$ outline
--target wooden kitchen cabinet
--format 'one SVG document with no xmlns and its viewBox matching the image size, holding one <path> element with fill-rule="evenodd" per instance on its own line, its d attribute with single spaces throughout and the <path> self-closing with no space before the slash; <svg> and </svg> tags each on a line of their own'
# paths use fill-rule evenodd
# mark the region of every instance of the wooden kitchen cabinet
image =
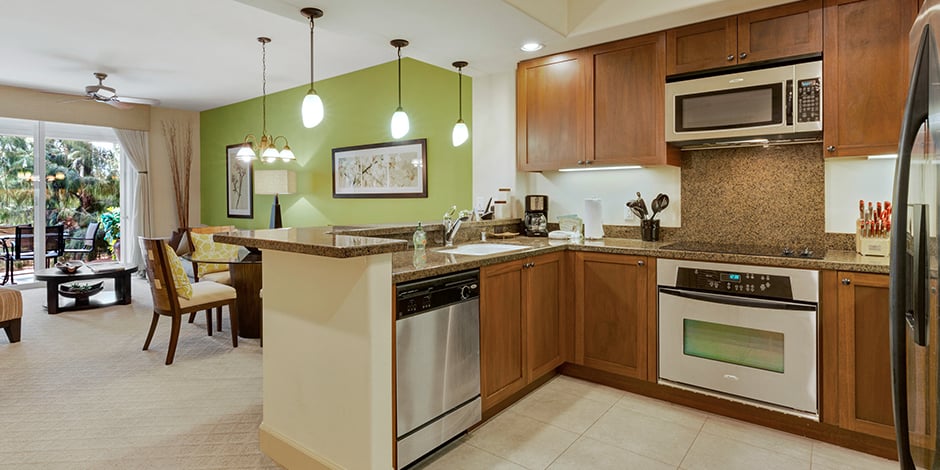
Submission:
<svg viewBox="0 0 940 470">
<path fill-rule="evenodd" d="M 529 171 L 551 170 L 576 166 L 578 161 L 584 161 L 586 131 L 585 126 L 586 89 L 585 84 L 585 58 L 582 52 L 575 51 L 521 62 L 517 66 L 516 98 L 517 140 L 517 165 L 520 170 Z"/>
<path fill-rule="evenodd" d="M 588 134 L 586 156 L 581 165 L 612 165 L 619 164 L 646 165 L 679 164 L 679 150 L 665 145 L 665 33 L 661 32 L 592 47 L 587 50 L 587 103 L 589 108 L 586 113 Z"/>
<path fill-rule="evenodd" d="M 822 289 L 836 292 L 836 304 L 838 323 L 837 358 L 838 382 L 837 404 L 838 408 L 837 418 L 839 427 L 888 439 L 894 439 L 889 340 L 889 304 L 888 289 L 889 277 L 884 275 L 844 272 L 838 272 L 833 276 L 824 274 Z"/>
<path fill-rule="evenodd" d="M 482 407 L 486 410 L 506 399 L 562 364 L 562 308 L 564 300 L 563 279 L 563 252 L 557 252 L 481 268 L 480 345 Z"/>
<path fill-rule="evenodd" d="M 679 165 L 679 151 L 665 145 L 665 33 L 661 32 L 519 63 L 517 70 L 517 165 L 520 170 L 529 171 L 555 170 L 593 165 Z"/>
<path fill-rule="evenodd" d="M 910 77 L 908 34 L 918 9 L 918 0 L 826 0 L 824 10 L 824 76 L 823 80 L 824 120 L 824 153 L 827 157 L 868 155 L 897 153 L 901 122 Z"/>
<path fill-rule="evenodd" d="M 624 376 L 642 379 L 647 379 L 648 301 L 648 274 L 647 257 L 580 252 L 575 255 L 575 363 L 580 365 Z"/>
<path fill-rule="evenodd" d="M 823 27 L 821 9 L 822 0 L 806 0 L 672 29 L 666 32 L 667 74 L 672 75 L 809 54 L 818 53 L 823 49 L 822 39 Z"/>
</svg>

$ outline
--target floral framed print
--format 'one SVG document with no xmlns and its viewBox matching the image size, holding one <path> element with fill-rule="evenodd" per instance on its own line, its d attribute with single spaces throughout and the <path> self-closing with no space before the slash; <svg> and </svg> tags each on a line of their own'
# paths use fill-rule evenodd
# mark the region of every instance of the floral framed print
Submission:
<svg viewBox="0 0 940 470">
<path fill-rule="evenodd" d="M 427 138 L 414 140 L 364 145 L 333 149 L 333 198 L 426 198 L 428 193 L 427 176 Z"/>
<path fill-rule="evenodd" d="M 226 145 L 226 178 L 227 200 L 227 217 L 232 218 L 253 218 L 253 162 L 240 159 L 236 155 L 242 144 Z"/>
</svg>

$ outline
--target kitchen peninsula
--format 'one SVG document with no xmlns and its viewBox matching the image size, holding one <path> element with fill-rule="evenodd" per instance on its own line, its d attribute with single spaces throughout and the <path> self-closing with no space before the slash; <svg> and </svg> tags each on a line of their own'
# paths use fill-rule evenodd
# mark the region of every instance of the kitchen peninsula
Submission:
<svg viewBox="0 0 940 470">
<path fill-rule="evenodd" d="M 489 256 L 447 255 L 430 248 L 424 257 L 417 257 L 404 240 L 391 239 L 394 230 L 357 231 L 342 227 L 344 234 L 332 233 L 340 228 L 321 227 L 242 231 L 215 235 L 215 240 L 263 250 L 264 322 L 266 341 L 263 362 L 263 392 L 264 414 L 260 430 L 262 451 L 288 468 L 345 468 L 386 469 L 394 467 L 394 354 L 393 287 L 396 283 L 522 259 L 551 252 L 594 252 L 599 254 L 640 256 L 649 259 L 650 285 L 655 286 L 655 259 L 670 258 L 883 274 L 887 272 L 887 259 L 862 257 L 850 251 L 831 250 L 821 259 L 782 258 L 669 250 L 662 248 L 669 243 L 614 238 L 576 243 L 538 238 L 519 238 L 508 241 L 528 248 Z M 562 330 L 564 334 L 574 334 L 566 323 Z M 400 235 L 410 227 L 398 227 Z M 566 364 L 576 360 L 566 355 Z"/>
</svg>

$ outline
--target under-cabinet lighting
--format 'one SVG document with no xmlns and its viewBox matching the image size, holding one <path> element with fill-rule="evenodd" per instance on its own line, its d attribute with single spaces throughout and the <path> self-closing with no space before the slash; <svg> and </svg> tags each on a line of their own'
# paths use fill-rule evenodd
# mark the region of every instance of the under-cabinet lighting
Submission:
<svg viewBox="0 0 940 470">
<path fill-rule="evenodd" d="M 572 172 L 595 171 L 618 170 L 627 170 L 640 169 L 644 167 L 637 165 L 628 165 L 626 166 L 607 166 L 595 167 L 573 168 L 565 168 L 557 170 L 563 172 Z"/>
<path fill-rule="evenodd" d="M 866 158 L 869 160 L 876 160 L 891 159 L 895 159 L 897 158 L 897 154 L 883 154 L 881 155 L 871 155 Z"/>
</svg>

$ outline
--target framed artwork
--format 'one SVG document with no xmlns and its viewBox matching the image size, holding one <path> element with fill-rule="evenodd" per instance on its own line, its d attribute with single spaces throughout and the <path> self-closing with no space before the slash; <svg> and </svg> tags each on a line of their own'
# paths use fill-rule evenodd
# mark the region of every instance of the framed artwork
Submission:
<svg viewBox="0 0 940 470">
<path fill-rule="evenodd" d="M 236 154 L 243 144 L 234 144 L 226 146 L 226 175 L 227 217 L 232 218 L 253 218 L 253 167 L 252 162 L 239 159 Z"/>
<path fill-rule="evenodd" d="M 427 178 L 427 139 L 412 140 L 356 146 L 332 149 L 333 171 L 333 198 L 426 198 L 428 193 Z"/>
</svg>

